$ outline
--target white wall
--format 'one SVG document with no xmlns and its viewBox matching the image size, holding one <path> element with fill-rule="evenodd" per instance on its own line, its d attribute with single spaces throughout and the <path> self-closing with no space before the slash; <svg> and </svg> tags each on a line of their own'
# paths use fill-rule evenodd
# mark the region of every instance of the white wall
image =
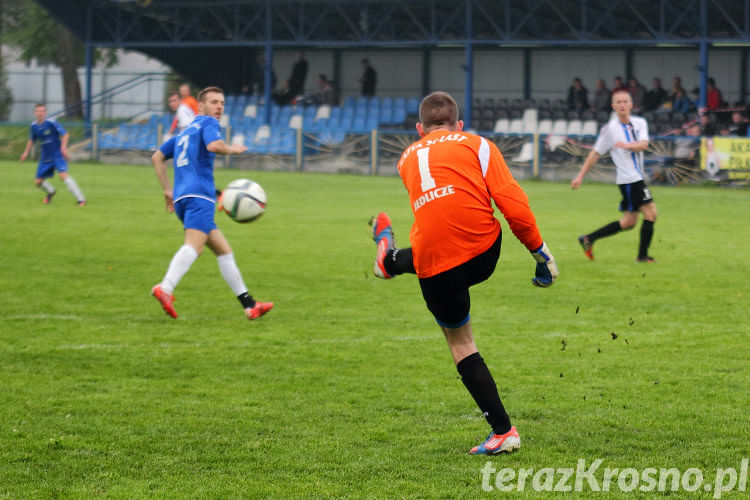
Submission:
<svg viewBox="0 0 750 500">
<path fill-rule="evenodd" d="M 136 52 L 118 51 L 118 64 L 112 68 L 105 68 L 102 64 L 95 67 L 92 73 L 92 93 L 96 94 L 104 90 L 147 73 L 157 73 L 148 81 L 144 81 L 135 87 L 119 94 L 114 99 L 92 106 L 92 113 L 95 119 L 129 117 L 148 109 L 160 111 L 164 109 L 165 77 L 169 69 L 166 65 Z M 34 61 L 28 65 L 16 59 L 17 52 L 4 47 L 3 56 L 8 77 L 8 85 L 12 90 L 14 102 L 9 121 L 25 122 L 33 120 L 33 105 L 41 101 L 46 103 L 49 112 L 54 113 L 63 109 L 64 105 L 62 80 L 59 68 L 55 66 L 41 66 Z M 85 69 L 81 68 L 78 73 L 82 91 L 85 97 Z"/>
<path fill-rule="evenodd" d="M 625 53 L 621 50 L 575 50 L 571 51 L 553 50 L 546 51 L 534 50 L 531 57 L 531 85 L 532 99 L 565 99 L 573 78 L 580 77 L 591 95 L 596 87 L 596 81 L 602 77 L 611 89 L 615 76 L 627 77 L 624 73 L 625 63 Z"/>
<path fill-rule="evenodd" d="M 580 77 L 592 93 L 597 79 L 604 78 L 608 86 L 612 87 L 615 76 L 628 77 L 625 70 L 626 58 L 625 49 L 576 49 L 570 50 L 533 48 L 531 54 L 531 98 L 564 99 L 574 77 Z M 337 82 L 343 98 L 360 93 L 359 79 L 362 73 L 361 59 L 368 58 L 378 73 L 377 96 L 418 95 L 422 93 L 422 50 L 401 49 L 388 51 L 372 51 L 353 49 L 342 52 L 341 82 Z M 500 48 L 495 49 L 477 48 L 474 53 L 474 97 L 486 97 L 523 98 L 523 50 Z M 664 87 L 669 88 L 673 76 L 681 76 L 685 90 L 689 92 L 700 83 L 696 68 L 699 63 L 699 49 L 650 48 L 633 50 L 633 73 L 643 85 L 650 89 L 654 76 L 660 78 Z M 434 50 L 430 59 L 430 90 L 443 90 L 453 94 L 459 104 L 463 106 L 466 77 L 463 69 L 466 58 L 463 48 Z M 715 49 L 709 52 L 709 75 L 714 77 L 726 100 L 733 102 L 739 99 L 740 86 L 741 50 Z M 306 51 L 306 57 L 310 64 L 306 91 L 315 91 L 317 74 L 322 73 L 333 78 L 333 51 Z M 274 55 L 274 66 L 280 86 L 289 75 L 299 52 L 277 50 Z"/>
<path fill-rule="evenodd" d="M 573 78 L 581 77 L 591 92 L 595 88 L 595 81 L 601 77 L 611 86 L 615 75 L 625 76 L 625 49 L 589 50 L 535 49 L 531 53 L 531 98 L 564 98 Z M 372 50 L 353 49 L 341 51 L 341 78 L 338 84 L 342 98 L 360 95 L 361 59 L 368 58 L 378 74 L 376 93 L 380 96 L 419 96 L 422 92 L 422 51 L 417 49 Z M 154 72 L 163 75 L 118 96 L 110 102 L 94 105 L 94 118 L 129 117 L 140 111 L 165 109 L 163 99 L 167 84 L 163 80 L 170 68 L 158 61 L 134 52 L 120 51 L 118 66 L 108 69 L 98 65 L 93 72 L 93 92 L 97 93 L 141 74 Z M 13 62 L 13 52 L 4 47 L 3 52 L 15 103 L 10 120 L 24 122 L 31 120 L 34 102 L 45 100 L 51 113 L 62 109 L 62 85 L 58 68 Z M 498 49 L 477 48 L 474 54 L 474 97 L 523 98 L 523 51 L 518 49 Z M 633 50 L 633 74 L 648 88 L 653 77 L 660 77 L 665 87 L 669 87 L 672 77 L 679 75 L 687 92 L 698 85 L 698 50 L 648 48 Z M 430 59 L 430 89 L 451 92 L 463 108 L 466 76 L 464 71 L 465 53 L 462 48 L 434 50 Z M 740 86 L 741 50 L 716 49 L 709 51 L 709 74 L 714 77 L 726 100 L 733 102 L 739 99 Z M 334 50 L 307 50 L 304 54 L 309 63 L 306 92 L 317 91 L 317 75 L 323 73 L 333 79 Z M 274 54 L 273 65 L 280 85 L 287 79 L 299 54 L 298 50 L 277 50 Z M 85 72 L 82 68 L 79 72 L 80 84 L 85 86 Z"/>
<path fill-rule="evenodd" d="M 700 76 L 697 69 L 700 63 L 700 56 L 697 49 L 689 51 L 683 50 L 664 49 L 658 50 L 651 49 L 634 52 L 633 63 L 633 72 L 647 88 L 652 88 L 652 79 L 657 77 L 661 79 L 664 87 L 669 89 L 673 76 L 680 76 L 682 80 L 682 85 L 689 95 L 694 88 L 699 87 L 699 80 Z M 722 91 L 725 100 L 731 104 L 740 98 L 740 88 L 741 50 L 709 50 L 708 61 L 708 74 L 715 79 L 717 87 Z"/>
</svg>

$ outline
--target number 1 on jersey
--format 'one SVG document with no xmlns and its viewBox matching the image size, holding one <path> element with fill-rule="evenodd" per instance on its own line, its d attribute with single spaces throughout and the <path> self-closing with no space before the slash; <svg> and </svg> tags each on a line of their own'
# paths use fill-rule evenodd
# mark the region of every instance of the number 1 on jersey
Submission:
<svg viewBox="0 0 750 500">
<path fill-rule="evenodd" d="M 417 150 L 418 162 L 421 184 L 421 188 L 423 192 L 427 191 L 436 187 L 436 183 L 430 172 L 429 165 L 429 147 L 425 147 Z"/>
</svg>

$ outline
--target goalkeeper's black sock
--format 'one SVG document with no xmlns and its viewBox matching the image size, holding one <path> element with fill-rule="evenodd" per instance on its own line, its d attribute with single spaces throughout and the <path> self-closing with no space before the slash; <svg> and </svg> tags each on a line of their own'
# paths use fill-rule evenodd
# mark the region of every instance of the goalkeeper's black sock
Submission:
<svg viewBox="0 0 750 500">
<path fill-rule="evenodd" d="M 477 352 L 466 357 L 457 364 L 457 369 L 465 386 L 472 396 L 495 434 L 504 434 L 510 430 L 511 426 L 510 419 L 500 399 L 496 385 L 481 355 Z"/>
<path fill-rule="evenodd" d="M 605 237 L 613 235 L 621 231 L 622 229 L 619 221 L 615 221 L 606 225 L 587 235 L 589 242 L 592 243 L 596 240 Z"/>
<path fill-rule="evenodd" d="M 644 219 L 642 223 L 640 237 L 638 259 L 644 259 L 648 257 L 648 250 L 653 236 L 654 228 L 654 221 L 649 221 Z"/>
<path fill-rule="evenodd" d="M 416 273 L 413 261 L 412 248 L 404 248 L 402 249 L 392 249 L 387 252 L 384 258 L 383 264 L 388 275 L 393 276 L 406 273 L 415 274 Z"/>
</svg>

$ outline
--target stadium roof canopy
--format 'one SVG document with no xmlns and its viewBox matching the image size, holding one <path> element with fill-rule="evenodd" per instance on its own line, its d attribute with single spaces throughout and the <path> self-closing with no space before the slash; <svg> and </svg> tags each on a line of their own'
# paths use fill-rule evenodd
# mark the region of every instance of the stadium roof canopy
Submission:
<svg viewBox="0 0 750 500">
<path fill-rule="evenodd" d="M 270 43 L 274 46 L 376 47 L 433 46 L 442 44 L 570 46 L 640 45 L 750 42 L 750 0 L 36 0 L 85 41 L 101 46 L 114 46 L 131 48 L 191 46 L 243 46 L 260 47 Z"/>
<path fill-rule="evenodd" d="M 689 46 L 700 48 L 703 60 L 710 45 L 750 46 L 750 0 L 35 0 L 84 41 L 87 47 L 114 47 L 138 50 L 163 61 L 198 84 L 208 83 L 206 77 L 219 78 L 231 88 L 249 80 L 256 69 L 254 55 L 262 48 L 269 56 L 273 49 L 294 48 L 458 48 L 539 47 L 604 47 Z M 470 92 L 471 82 L 468 78 L 466 90 Z"/>
</svg>

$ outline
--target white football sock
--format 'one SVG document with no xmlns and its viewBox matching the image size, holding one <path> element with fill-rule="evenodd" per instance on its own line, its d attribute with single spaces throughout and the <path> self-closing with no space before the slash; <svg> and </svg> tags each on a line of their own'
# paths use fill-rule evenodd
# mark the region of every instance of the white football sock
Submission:
<svg viewBox="0 0 750 500">
<path fill-rule="evenodd" d="M 48 194 L 52 194 L 56 191 L 54 187 L 46 180 L 45 180 L 37 187 L 40 189 L 44 191 Z"/>
<path fill-rule="evenodd" d="M 161 283 L 163 291 L 170 295 L 172 295 L 175 288 L 181 279 L 188 271 L 198 256 L 198 252 L 190 245 L 183 245 L 175 254 Z"/>
<path fill-rule="evenodd" d="M 233 254 L 230 253 L 217 256 L 217 261 L 221 274 L 236 296 L 238 296 L 248 291 L 240 272 L 236 264 Z"/>
<path fill-rule="evenodd" d="M 85 198 L 81 190 L 72 176 L 68 175 L 64 181 L 64 182 L 68 188 L 78 201 L 85 201 Z"/>
</svg>

